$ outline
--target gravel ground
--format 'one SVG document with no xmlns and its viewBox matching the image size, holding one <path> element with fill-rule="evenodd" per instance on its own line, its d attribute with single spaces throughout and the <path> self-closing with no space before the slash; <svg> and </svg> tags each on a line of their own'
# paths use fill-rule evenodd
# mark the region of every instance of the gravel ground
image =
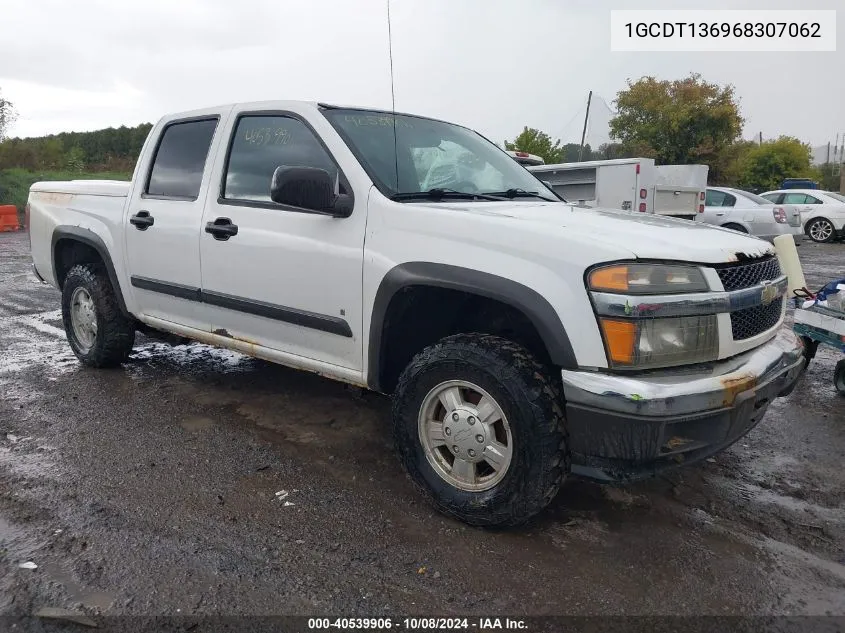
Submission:
<svg viewBox="0 0 845 633">
<path fill-rule="evenodd" d="M 114 371 L 81 368 L 68 347 L 61 326 L 58 292 L 32 278 L 26 236 L 6 233 L 0 241 L 0 615 L 25 616 L 45 607 L 68 609 L 94 617 L 105 615 L 435 614 L 712 615 L 845 614 L 845 403 L 830 383 L 838 354 L 823 348 L 792 396 L 775 401 L 761 424 L 735 446 L 707 462 L 652 480 L 617 489 L 570 478 L 550 508 L 528 526 L 506 531 L 474 529 L 441 516 L 420 500 L 392 453 L 386 398 L 201 344 L 172 347 L 140 337 L 130 362 Z M 807 244 L 799 248 L 811 287 L 845 274 L 845 244 Z M 30 560 L 38 569 L 18 568 Z"/>
</svg>

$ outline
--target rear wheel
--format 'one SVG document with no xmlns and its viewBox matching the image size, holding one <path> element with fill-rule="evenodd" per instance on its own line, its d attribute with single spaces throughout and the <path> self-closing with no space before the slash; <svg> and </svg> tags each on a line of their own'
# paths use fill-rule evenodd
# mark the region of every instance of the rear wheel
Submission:
<svg viewBox="0 0 845 633">
<path fill-rule="evenodd" d="M 562 400 L 557 384 L 527 350 L 507 340 L 490 335 L 468 334 L 448 337 L 418 354 L 407 367 L 400 378 L 393 404 L 394 441 L 401 460 L 411 478 L 440 511 L 474 525 L 515 525 L 525 521 L 545 507 L 555 496 L 569 468 Z"/>
<path fill-rule="evenodd" d="M 828 220 L 824 218 L 818 218 L 813 220 L 807 225 L 806 232 L 807 234 L 813 241 L 821 243 L 827 243 L 833 241 L 835 234 L 835 230 L 833 224 Z"/>
<path fill-rule="evenodd" d="M 723 225 L 723 228 L 731 229 L 732 230 L 743 233 L 748 233 L 748 231 L 741 225 L 733 223 L 730 223 Z"/>
<path fill-rule="evenodd" d="M 116 365 L 126 360 L 134 344 L 135 330 L 134 322 L 122 313 L 104 266 L 100 264 L 84 264 L 75 266 L 67 273 L 62 290 L 62 314 L 64 326 L 69 343 L 76 356 L 83 364 L 94 367 L 108 367 Z"/>
</svg>

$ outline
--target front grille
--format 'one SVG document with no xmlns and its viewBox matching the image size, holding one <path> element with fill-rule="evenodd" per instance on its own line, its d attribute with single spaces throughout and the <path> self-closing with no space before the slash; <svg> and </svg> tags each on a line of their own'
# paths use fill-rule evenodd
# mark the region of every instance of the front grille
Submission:
<svg viewBox="0 0 845 633">
<path fill-rule="evenodd" d="M 772 256 L 748 262 L 727 265 L 716 268 L 718 274 L 726 291 L 740 290 L 757 285 L 764 281 L 772 281 L 781 276 L 781 270 L 777 258 Z M 735 341 L 744 340 L 755 336 L 776 326 L 781 318 L 783 299 L 779 298 L 766 305 L 760 305 L 744 309 L 731 313 L 732 336 Z"/>
<path fill-rule="evenodd" d="M 744 309 L 731 313 L 731 323 L 733 339 L 738 340 L 748 339 L 773 327 L 777 324 L 781 317 L 783 298 L 778 298 L 768 305 L 761 305 Z"/>
<path fill-rule="evenodd" d="M 781 270 L 777 258 L 772 256 L 755 260 L 750 262 L 734 264 L 717 268 L 717 272 L 726 291 L 742 289 L 756 285 L 765 280 L 771 281 L 781 276 Z"/>
</svg>

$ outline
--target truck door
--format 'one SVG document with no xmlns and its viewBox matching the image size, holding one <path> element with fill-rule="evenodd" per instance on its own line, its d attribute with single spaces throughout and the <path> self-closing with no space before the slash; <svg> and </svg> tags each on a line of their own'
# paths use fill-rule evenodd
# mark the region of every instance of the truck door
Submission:
<svg viewBox="0 0 845 633">
<path fill-rule="evenodd" d="M 162 125 L 147 157 L 141 157 L 148 163 L 137 171 L 125 227 L 126 254 L 132 289 L 139 311 L 143 315 L 207 331 L 210 325 L 199 301 L 199 291 L 201 283 L 199 239 L 204 202 L 212 162 L 207 158 L 214 155 L 221 115 L 215 112 L 205 116 L 169 121 Z"/>
<path fill-rule="evenodd" d="M 241 112 L 231 117 L 228 149 L 224 158 L 216 163 L 213 179 L 220 192 L 208 196 L 199 243 L 202 262 L 202 294 L 213 332 L 290 354 L 355 370 L 362 369 L 362 273 L 367 199 L 365 193 L 356 196 L 351 217 L 339 218 L 312 213 L 300 208 L 276 204 L 270 200 L 270 183 L 277 166 L 316 167 L 326 170 L 335 181 L 336 192 L 352 193 L 337 162 L 306 120 L 293 112 Z"/>
</svg>

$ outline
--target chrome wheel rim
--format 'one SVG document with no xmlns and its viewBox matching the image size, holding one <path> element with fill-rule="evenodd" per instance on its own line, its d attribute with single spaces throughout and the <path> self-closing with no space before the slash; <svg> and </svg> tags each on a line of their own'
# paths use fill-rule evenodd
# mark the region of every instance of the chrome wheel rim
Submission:
<svg viewBox="0 0 845 633">
<path fill-rule="evenodd" d="M 500 405 L 481 387 L 467 381 L 453 380 L 441 383 L 432 389 L 423 400 L 418 419 L 419 438 L 428 461 L 441 478 L 454 487 L 465 491 L 478 492 L 490 489 L 500 483 L 505 476 L 512 461 L 513 441 L 510 426 Z"/>
<path fill-rule="evenodd" d="M 810 233 L 812 238 L 818 241 L 825 241 L 831 237 L 833 230 L 832 225 L 826 221 L 816 221 L 810 228 Z"/>
<path fill-rule="evenodd" d="M 93 300 L 89 292 L 84 287 L 78 287 L 73 291 L 70 302 L 70 318 L 73 332 L 77 342 L 83 353 L 88 352 L 95 344 L 97 332 L 97 316 Z"/>
</svg>

